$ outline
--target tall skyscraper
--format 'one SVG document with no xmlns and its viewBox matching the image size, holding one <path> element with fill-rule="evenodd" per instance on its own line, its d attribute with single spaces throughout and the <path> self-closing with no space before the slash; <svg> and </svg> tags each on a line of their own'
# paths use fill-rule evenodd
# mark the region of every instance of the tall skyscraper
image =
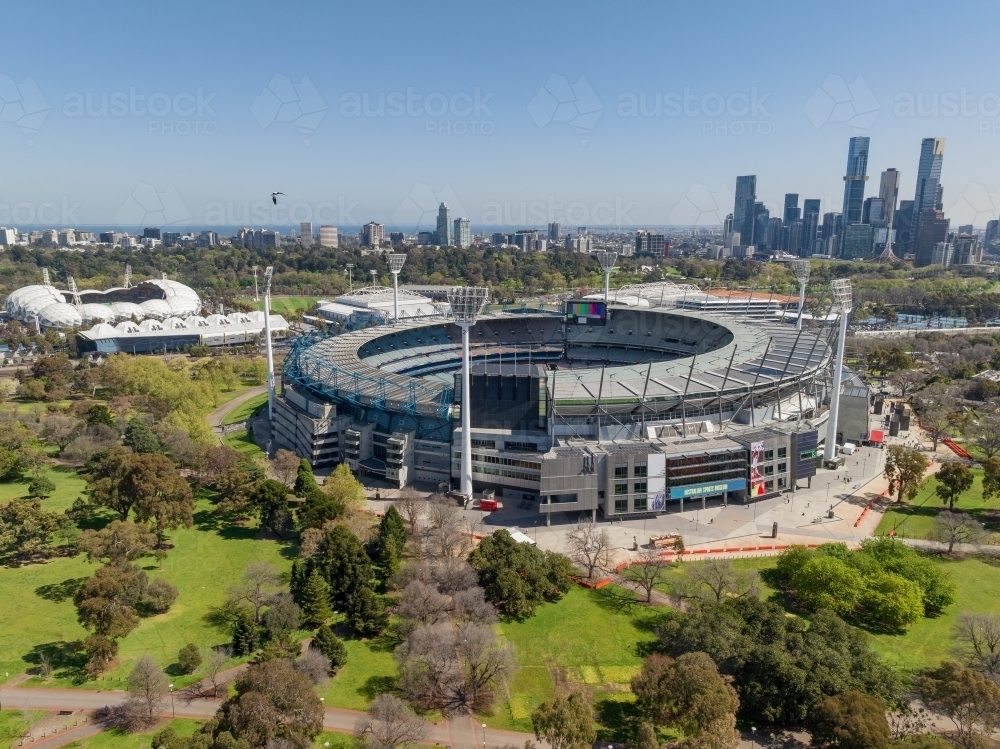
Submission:
<svg viewBox="0 0 1000 749">
<path fill-rule="evenodd" d="M 842 216 L 842 223 L 844 227 L 855 224 L 861 223 L 864 199 L 865 183 L 867 179 L 867 164 L 870 142 L 870 138 L 866 136 L 858 136 L 850 138 L 846 172 L 844 177 L 845 187 Z"/>
<path fill-rule="evenodd" d="M 778 248 L 771 248 L 767 243 L 767 236 L 770 219 L 769 211 L 764 207 L 762 203 L 757 203 L 755 207 L 755 225 L 754 230 L 755 244 L 758 248 L 767 250 L 772 253 L 776 252 Z"/>
<path fill-rule="evenodd" d="M 928 208 L 920 214 L 917 224 L 916 237 L 914 243 L 914 267 L 923 267 L 934 263 L 934 253 L 937 243 L 946 243 L 950 222 L 944 215 L 942 211 L 932 208 Z"/>
<path fill-rule="evenodd" d="M 788 224 L 797 219 L 800 218 L 798 204 L 799 195 L 790 193 L 784 195 L 784 202 L 783 223 Z"/>
<path fill-rule="evenodd" d="M 548 225 L 548 239 L 553 242 L 557 242 L 561 240 L 561 224 L 558 222 L 550 222 Z"/>
<path fill-rule="evenodd" d="M 756 175 L 737 176 L 733 217 L 733 232 L 740 232 L 742 245 L 746 246 L 754 244 L 754 227 L 756 216 L 755 210 L 756 196 Z"/>
<path fill-rule="evenodd" d="M 890 168 L 882 172 L 878 197 L 883 201 L 883 219 L 887 227 L 892 227 L 898 200 L 898 194 L 900 178 L 900 173 L 894 168 Z"/>
<path fill-rule="evenodd" d="M 436 236 L 437 244 L 443 246 L 450 246 L 453 244 L 452 235 L 452 226 L 450 210 L 446 203 L 442 202 L 439 207 L 436 229 Z"/>
<path fill-rule="evenodd" d="M 814 242 L 817 236 L 820 220 L 820 199 L 805 199 L 803 202 L 803 226 L 798 255 L 806 257 L 812 255 Z"/>
<path fill-rule="evenodd" d="M 460 248 L 467 248 L 471 246 L 471 242 L 470 219 L 463 217 L 454 219 L 454 245 Z"/>
<path fill-rule="evenodd" d="M 307 247 L 313 245 L 314 241 L 312 222 L 300 222 L 300 237 L 302 246 Z"/>
<path fill-rule="evenodd" d="M 384 225 L 374 222 L 370 222 L 361 228 L 361 246 L 380 247 L 384 238 Z"/>
<path fill-rule="evenodd" d="M 339 248 L 339 239 L 337 227 L 330 225 L 323 225 L 319 227 L 319 242 L 321 246 L 335 248 Z"/>
<path fill-rule="evenodd" d="M 924 138 L 922 142 L 916 184 L 914 202 L 914 215 L 919 216 L 925 210 L 935 208 L 937 203 L 945 143 L 945 138 Z"/>
</svg>

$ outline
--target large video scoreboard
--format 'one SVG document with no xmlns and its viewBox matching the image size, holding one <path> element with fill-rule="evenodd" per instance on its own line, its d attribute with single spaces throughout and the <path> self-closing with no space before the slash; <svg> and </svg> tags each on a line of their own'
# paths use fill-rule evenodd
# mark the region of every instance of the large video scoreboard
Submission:
<svg viewBox="0 0 1000 749">
<path fill-rule="evenodd" d="M 569 324 L 590 325 L 605 325 L 607 321 L 607 307 L 605 302 L 601 301 L 579 300 L 571 300 L 566 302 L 566 319 Z"/>
</svg>

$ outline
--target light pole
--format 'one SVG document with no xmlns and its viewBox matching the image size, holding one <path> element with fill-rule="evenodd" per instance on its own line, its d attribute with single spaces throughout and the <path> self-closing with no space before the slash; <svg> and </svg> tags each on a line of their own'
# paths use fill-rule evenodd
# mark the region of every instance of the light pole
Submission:
<svg viewBox="0 0 1000 749">
<path fill-rule="evenodd" d="M 470 500 L 472 496 L 471 425 L 470 370 L 470 352 L 469 333 L 488 298 L 488 289 L 481 287 L 452 287 L 447 295 L 454 321 L 462 330 L 462 401 L 460 406 L 461 412 L 462 444 L 460 478 L 460 491 Z"/>
<path fill-rule="evenodd" d="M 483 743 L 484 749 L 486 749 L 486 730 L 487 726 L 484 722 L 483 724 L 481 724 L 483 731 Z"/>
<path fill-rule="evenodd" d="M 251 268 L 254 274 L 255 296 L 255 301 L 259 301 L 258 284 L 257 279 L 258 279 L 257 275 L 259 266 L 255 265 Z"/>
<path fill-rule="evenodd" d="M 810 275 L 810 265 L 808 260 L 796 260 L 792 262 L 793 271 L 800 287 L 799 300 L 796 330 L 801 330 L 805 299 L 806 286 Z"/>
<path fill-rule="evenodd" d="M 389 267 L 393 277 L 393 305 L 394 315 L 393 322 L 398 324 L 398 275 L 407 258 L 406 254 L 400 253 L 392 253 L 387 256 Z"/>
<path fill-rule="evenodd" d="M 615 266 L 618 258 L 617 253 L 609 251 L 599 251 L 595 253 L 603 271 L 604 275 L 604 301 L 608 304 L 610 291 L 610 275 L 612 270 Z"/>
<path fill-rule="evenodd" d="M 751 727 L 752 735 L 752 742 L 751 749 L 755 748 L 755 737 L 756 727 Z"/>
<path fill-rule="evenodd" d="M 175 713 L 173 697 L 173 692 L 174 684 L 170 683 L 168 688 L 169 688 L 171 703 L 172 717 L 176 717 Z"/>
<path fill-rule="evenodd" d="M 372 287 L 375 288 L 378 286 L 377 279 L 377 273 L 378 273 L 376 269 L 371 269 L 370 273 L 372 276 L 373 281 L 372 282 Z"/>
<path fill-rule="evenodd" d="M 271 282 L 273 274 L 273 266 L 267 266 L 264 275 L 264 299 L 263 303 L 264 313 L 265 343 L 268 400 L 268 422 L 273 421 L 273 411 L 275 392 L 275 383 L 271 336 L 270 331 L 270 298 Z"/>
<path fill-rule="evenodd" d="M 851 281 L 847 279 L 838 279 L 831 282 L 834 305 L 840 316 L 840 328 L 837 347 L 831 397 L 831 403 L 824 454 L 824 460 L 832 460 L 836 452 L 837 421 L 839 410 L 840 389 L 841 385 L 845 343 L 848 319 L 851 311 L 852 298 Z"/>
<path fill-rule="evenodd" d="M 347 263 L 346 265 L 349 275 L 349 291 L 353 291 L 352 272 L 354 265 L 353 263 Z"/>
</svg>

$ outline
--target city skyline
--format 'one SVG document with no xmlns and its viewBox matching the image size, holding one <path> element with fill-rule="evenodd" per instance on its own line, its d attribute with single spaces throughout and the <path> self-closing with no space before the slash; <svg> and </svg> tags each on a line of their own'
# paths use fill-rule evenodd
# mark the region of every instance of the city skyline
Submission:
<svg viewBox="0 0 1000 749">
<path fill-rule="evenodd" d="M 292 6 L 281 11 L 262 4 L 113 9 L 38 5 L 10 9 L 10 24 L 25 27 L 37 13 L 48 17 L 46 54 L 39 55 L 26 35 L 13 35 L 0 59 L 6 180 L 0 195 L 0 224 L 132 226 L 129 200 L 140 186 L 177 196 L 172 224 L 196 227 L 256 225 L 254 204 L 278 189 L 313 213 L 290 216 L 286 224 L 358 226 L 373 220 L 407 230 L 435 228 L 436 205 L 445 202 L 477 227 L 571 225 L 640 227 L 721 224 L 736 174 L 756 174 L 758 199 L 777 216 L 786 191 L 822 198 L 824 211 L 836 210 L 845 141 L 856 134 L 871 137 L 869 174 L 900 168 L 902 196 L 915 186 L 912 145 L 927 137 L 948 139 L 946 213 L 981 227 L 998 207 L 1000 184 L 986 166 L 1000 158 L 1000 100 L 990 74 L 995 51 L 979 48 L 980 65 L 961 65 L 939 41 L 975 28 L 988 39 L 992 15 L 979 3 L 958 3 L 930 27 L 914 5 L 885 4 L 882 12 L 895 18 L 892 36 L 908 43 L 885 46 L 883 25 L 872 22 L 825 52 L 810 38 L 870 7 L 853 4 L 763 15 L 747 7 L 631 7 L 598 22 L 595 6 L 545 7 L 512 4 L 501 14 L 451 3 L 422 8 Z M 483 30 L 510 41 L 512 54 L 464 61 L 462 44 L 410 48 L 445 16 L 474 47 Z M 137 54 L 126 64 L 91 53 L 94 39 L 131 38 L 133 28 L 150 29 L 150 39 L 169 39 L 169 54 Z M 639 21 L 645 27 L 675 29 L 663 45 L 620 45 Z M 372 56 L 366 35 L 340 33 L 334 46 L 323 44 L 330 29 L 375 28 L 379 54 Z M 273 43 L 248 55 L 243 40 L 259 29 L 263 18 Z M 780 49 L 751 43 L 766 29 L 787 40 Z M 23 220 L 34 209 L 57 221 Z M 731 64 L 750 54 L 751 65 Z"/>
</svg>

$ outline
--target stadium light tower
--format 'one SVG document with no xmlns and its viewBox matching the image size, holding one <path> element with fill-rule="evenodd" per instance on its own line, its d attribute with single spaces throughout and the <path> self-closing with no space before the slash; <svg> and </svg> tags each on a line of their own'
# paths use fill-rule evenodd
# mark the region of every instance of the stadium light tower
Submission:
<svg viewBox="0 0 1000 749">
<path fill-rule="evenodd" d="M 836 437 L 845 343 L 848 319 L 851 311 L 852 297 L 851 281 L 847 279 L 838 279 L 831 282 L 834 310 L 840 315 L 840 328 L 837 346 L 828 425 L 824 453 L 824 460 L 833 460 L 836 450 Z"/>
<path fill-rule="evenodd" d="M 250 268 L 253 272 L 254 277 L 255 293 L 255 301 L 259 301 L 258 284 L 258 274 L 259 266 L 255 265 Z"/>
<path fill-rule="evenodd" d="M 394 317 L 393 322 L 398 324 L 398 275 L 407 258 L 406 254 L 400 253 L 392 253 L 387 255 L 390 270 L 393 277 L 393 291 Z"/>
<path fill-rule="evenodd" d="M 472 497 L 471 423 L 470 386 L 470 354 L 469 331 L 476 321 L 488 297 L 488 289 L 481 287 L 451 287 L 448 297 L 454 321 L 462 330 L 462 400 L 461 404 L 462 442 L 460 481 L 460 490 L 468 499 Z"/>
<path fill-rule="evenodd" d="M 264 298 L 263 302 L 267 380 L 268 404 L 268 419 L 269 423 L 273 421 L 273 411 L 275 392 L 275 383 L 271 336 L 269 320 L 270 312 L 270 295 L 273 272 L 273 266 L 266 266 L 263 281 Z"/>
<path fill-rule="evenodd" d="M 800 290 L 798 312 L 796 329 L 801 330 L 805 299 L 806 286 L 810 275 L 810 265 L 808 260 L 796 260 L 791 262 L 794 274 L 799 283 Z"/>
<path fill-rule="evenodd" d="M 618 258 L 617 253 L 610 251 L 598 251 L 596 255 L 604 273 L 604 300 L 607 304 L 609 300 L 610 282 L 610 275 L 612 270 L 615 266 Z"/>
<path fill-rule="evenodd" d="M 349 275 L 349 291 L 353 291 L 353 285 L 352 272 L 354 265 L 353 263 L 347 263 L 346 265 Z"/>
</svg>

